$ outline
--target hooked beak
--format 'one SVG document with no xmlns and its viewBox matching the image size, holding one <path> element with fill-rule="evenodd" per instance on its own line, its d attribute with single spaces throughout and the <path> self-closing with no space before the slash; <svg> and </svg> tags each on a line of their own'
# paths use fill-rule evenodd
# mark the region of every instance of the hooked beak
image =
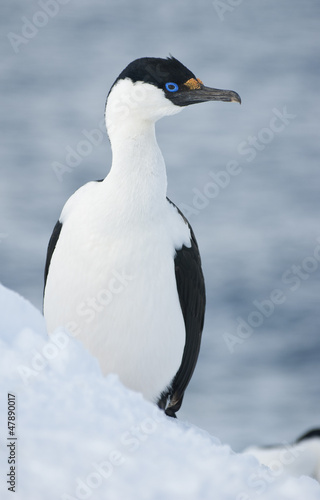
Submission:
<svg viewBox="0 0 320 500">
<path fill-rule="evenodd" d="M 239 95 L 235 92 L 230 90 L 223 90 L 207 87 L 201 84 L 200 88 L 196 88 L 191 90 L 183 90 L 174 94 L 170 96 L 173 103 L 179 106 L 185 106 L 198 103 L 210 101 L 237 102 L 241 104 L 241 99 Z"/>
</svg>

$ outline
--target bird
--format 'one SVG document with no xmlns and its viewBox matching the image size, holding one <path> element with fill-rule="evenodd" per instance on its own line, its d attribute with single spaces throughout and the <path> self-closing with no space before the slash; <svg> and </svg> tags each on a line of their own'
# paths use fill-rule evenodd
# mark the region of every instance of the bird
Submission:
<svg viewBox="0 0 320 500">
<path fill-rule="evenodd" d="M 310 476 L 320 482 L 320 428 L 315 428 L 306 432 L 291 443 L 284 442 L 276 445 L 258 446 L 251 446 L 245 449 L 244 453 L 248 455 L 253 455 L 258 460 L 260 464 L 265 465 L 271 469 L 271 474 L 279 475 L 282 472 L 292 476 L 300 477 L 302 475 Z"/>
<path fill-rule="evenodd" d="M 66 202 L 49 240 L 44 273 L 43 311 L 49 336 L 59 328 L 64 328 L 81 342 L 98 361 L 103 375 L 115 373 L 123 384 L 158 406 L 170 417 L 176 417 L 196 365 L 199 353 L 206 306 L 205 285 L 198 245 L 192 228 L 180 210 L 167 196 L 167 179 L 165 162 L 156 140 L 155 123 L 164 116 L 174 115 L 190 105 L 210 101 L 241 102 L 239 95 L 233 91 L 206 87 L 200 79 L 171 54 L 168 58 L 145 57 L 134 60 L 121 72 L 108 93 L 105 109 L 105 121 L 112 152 L 112 163 L 108 175 L 102 180 L 88 182 L 77 190 Z"/>
</svg>

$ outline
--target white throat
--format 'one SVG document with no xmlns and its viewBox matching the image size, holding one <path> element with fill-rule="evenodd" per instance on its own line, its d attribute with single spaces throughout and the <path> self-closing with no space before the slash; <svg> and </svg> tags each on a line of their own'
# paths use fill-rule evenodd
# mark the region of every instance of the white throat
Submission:
<svg viewBox="0 0 320 500">
<path fill-rule="evenodd" d="M 167 180 L 165 164 L 155 136 L 155 122 L 162 117 L 180 112 L 181 108 L 174 105 L 166 98 L 162 90 L 152 85 L 139 82 L 133 84 L 131 80 L 127 79 L 118 82 L 113 88 L 107 100 L 106 113 L 106 125 L 111 144 L 113 158 L 111 170 L 107 178 L 119 192 L 120 197 L 125 196 L 129 203 L 134 196 L 135 205 L 139 199 L 144 206 L 155 206 L 159 203 L 165 203 L 167 187 Z"/>
</svg>

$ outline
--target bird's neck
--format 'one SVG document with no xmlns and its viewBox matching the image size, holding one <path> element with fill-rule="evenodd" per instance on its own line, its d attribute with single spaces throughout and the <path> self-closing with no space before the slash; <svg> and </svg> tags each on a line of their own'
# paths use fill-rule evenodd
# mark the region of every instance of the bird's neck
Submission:
<svg viewBox="0 0 320 500">
<path fill-rule="evenodd" d="M 114 121 L 107 123 L 107 127 L 112 149 L 112 165 L 110 173 L 108 177 L 121 198 L 125 198 L 129 203 L 134 202 L 134 204 L 141 203 L 148 209 L 152 205 L 165 203 L 167 186 L 167 181 L 166 170 L 164 160 L 156 140 L 155 133 L 155 123 L 151 121 L 141 120 L 133 120 L 129 118 L 118 123 Z"/>
</svg>

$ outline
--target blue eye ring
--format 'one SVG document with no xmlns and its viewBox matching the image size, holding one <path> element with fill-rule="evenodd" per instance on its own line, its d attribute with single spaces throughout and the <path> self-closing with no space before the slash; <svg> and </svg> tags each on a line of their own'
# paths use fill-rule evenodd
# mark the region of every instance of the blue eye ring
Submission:
<svg viewBox="0 0 320 500">
<path fill-rule="evenodd" d="M 169 82 L 165 84 L 165 88 L 170 92 L 174 92 L 178 91 L 179 87 L 176 83 L 172 82 Z"/>
</svg>

